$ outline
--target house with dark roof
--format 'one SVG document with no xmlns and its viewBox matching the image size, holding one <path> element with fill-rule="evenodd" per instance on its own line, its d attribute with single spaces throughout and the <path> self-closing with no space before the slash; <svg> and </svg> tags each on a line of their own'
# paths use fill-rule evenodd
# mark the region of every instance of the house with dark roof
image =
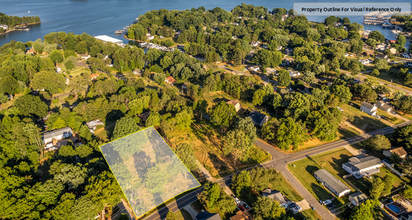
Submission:
<svg viewBox="0 0 412 220">
<path fill-rule="evenodd" d="M 397 154 L 401 159 L 405 159 L 406 158 L 408 154 L 406 150 L 402 147 L 397 147 L 399 148 L 395 148 L 390 150 L 385 150 L 383 151 L 383 155 L 387 157 L 391 157 L 393 154 Z"/>
<path fill-rule="evenodd" d="M 373 116 L 377 114 L 377 106 L 375 104 L 371 104 L 366 102 L 363 102 L 361 105 L 360 109 L 361 111 Z"/>
<path fill-rule="evenodd" d="M 240 102 L 239 100 L 232 100 L 225 102 L 230 105 L 233 105 L 235 108 L 237 113 L 239 111 L 241 107 Z"/>
<path fill-rule="evenodd" d="M 73 136 L 73 132 L 71 128 L 69 127 L 64 127 L 66 128 L 56 129 L 58 130 L 47 131 L 43 133 L 43 140 L 44 144 L 47 144 L 53 142 L 53 140 L 57 140 L 58 141 Z"/>
<path fill-rule="evenodd" d="M 204 210 L 201 211 L 201 212 L 197 214 L 194 220 L 222 220 L 219 214 L 217 213 L 210 213 Z"/>
<path fill-rule="evenodd" d="M 361 158 L 355 157 L 351 157 L 348 162 L 343 164 L 342 167 L 344 170 L 353 175 L 356 179 L 362 178 L 365 176 L 369 177 L 370 176 L 379 172 L 380 172 L 380 168 L 384 165 L 383 164 L 379 158 L 373 156 L 369 156 L 367 157 Z"/>
<path fill-rule="evenodd" d="M 379 54 L 375 56 L 375 58 L 383 60 L 385 60 L 389 61 L 389 57 L 385 54 Z"/>
<path fill-rule="evenodd" d="M 368 199 L 368 197 L 364 194 L 360 192 L 357 192 L 349 195 L 349 200 L 354 206 L 358 206 L 362 203 Z"/>
<path fill-rule="evenodd" d="M 381 109 L 386 112 L 391 112 L 392 108 L 392 107 L 385 103 L 385 102 L 381 100 L 376 103 L 376 104 L 379 109 Z"/>
<path fill-rule="evenodd" d="M 270 198 L 279 202 L 280 204 L 280 206 L 287 207 L 287 202 L 282 193 L 278 191 L 274 190 L 272 190 L 268 188 L 269 189 L 265 189 L 262 193 L 263 196 Z"/>
<path fill-rule="evenodd" d="M 350 193 L 350 189 L 343 183 L 334 176 L 324 169 L 320 169 L 314 173 L 315 178 L 320 181 L 323 185 L 325 187 L 338 197 L 341 197 L 349 194 Z"/>
<path fill-rule="evenodd" d="M 255 125 L 262 127 L 264 123 L 265 123 L 269 120 L 269 116 L 263 114 L 257 111 L 253 111 L 247 116 L 250 117 Z"/>
<path fill-rule="evenodd" d="M 149 116 L 151 112 L 152 111 L 147 111 L 149 112 L 145 112 L 139 115 L 143 122 L 145 122 Z"/>
</svg>

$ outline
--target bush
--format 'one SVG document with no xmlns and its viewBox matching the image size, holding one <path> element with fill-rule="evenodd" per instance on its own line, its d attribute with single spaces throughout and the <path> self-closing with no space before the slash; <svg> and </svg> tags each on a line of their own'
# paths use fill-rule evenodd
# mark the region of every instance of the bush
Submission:
<svg viewBox="0 0 412 220">
<path fill-rule="evenodd" d="M 59 102 L 59 100 L 57 99 L 53 99 L 52 102 L 53 103 L 55 104 Z"/>
<path fill-rule="evenodd" d="M 380 73 L 378 69 L 373 69 L 373 72 L 372 70 L 371 75 L 376 76 L 378 76 Z"/>
</svg>

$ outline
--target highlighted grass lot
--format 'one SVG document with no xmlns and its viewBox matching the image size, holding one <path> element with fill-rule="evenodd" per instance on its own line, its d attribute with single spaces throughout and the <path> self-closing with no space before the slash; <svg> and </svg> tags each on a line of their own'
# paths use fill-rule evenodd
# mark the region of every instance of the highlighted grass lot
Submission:
<svg viewBox="0 0 412 220">
<path fill-rule="evenodd" d="M 185 166 L 174 153 L 155 129 L 150 127 L 101 146 L 100 148 L 105 158 L 116 178 L 123 192 L 136 215 L 140 216 L 170 199 L 184 192 L 199 186 L 199 183 Z"/>
</svg>

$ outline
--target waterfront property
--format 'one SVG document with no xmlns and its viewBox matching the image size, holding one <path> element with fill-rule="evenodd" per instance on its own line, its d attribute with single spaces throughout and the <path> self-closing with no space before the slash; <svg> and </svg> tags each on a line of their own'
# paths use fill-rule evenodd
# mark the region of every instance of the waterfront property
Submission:
<svg viewBox="0 0 412 220">
<path fill-rule="evenodd" d="M 122 40 L 107 36 L 108 35 L 98 35 L 100 36 L 95 36 L 95 38 L 104 42 L 109 43 L 114 43 L 120 45 L 118 46 L 123 46 L 125 45 Z"/>
<path fill-rule="evenodd" d="M 0 24 L 0 28 L 3 28 L 5 30 L 9 29 L 8 25 L 4 24 Z"/>
<path fill-rule="evenodd" d="M 359 179 L 364 177 L 365 176 L 369 177 L 372 175 L 380 172 L 380 168 L 384 165 L 383 164 L 380 159 L 373 156 L 370 156 L 361 158 L 355 157 L 349 158 L 349 162 L 343 164 L 342 167 L 344 170 L 351 174 L 356 178 Z"/>
<path fill-rule="evenodd" d="M 324 169 L 320 169 L 314 173 L 315 178 L 320 181 L 323 185 L 325 187 L 338 197 L 341 197 L 349 194 L 350 193 L 350 189 L 343 183 L 327 171 Z"/>
</svg>

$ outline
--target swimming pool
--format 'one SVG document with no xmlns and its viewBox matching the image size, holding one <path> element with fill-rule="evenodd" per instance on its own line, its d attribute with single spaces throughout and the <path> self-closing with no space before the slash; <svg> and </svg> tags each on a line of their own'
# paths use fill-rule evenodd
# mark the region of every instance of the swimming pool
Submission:
<svg viewBox="0 0 412 220">
<path fill-rule="evenodd" d="M 390 204 L 386 205 L 387 207 L 388 208 L 394 212 L 397 213 L 401 212 L 401 209 L 395 205 L 393 204 Z"/>
</svg>

